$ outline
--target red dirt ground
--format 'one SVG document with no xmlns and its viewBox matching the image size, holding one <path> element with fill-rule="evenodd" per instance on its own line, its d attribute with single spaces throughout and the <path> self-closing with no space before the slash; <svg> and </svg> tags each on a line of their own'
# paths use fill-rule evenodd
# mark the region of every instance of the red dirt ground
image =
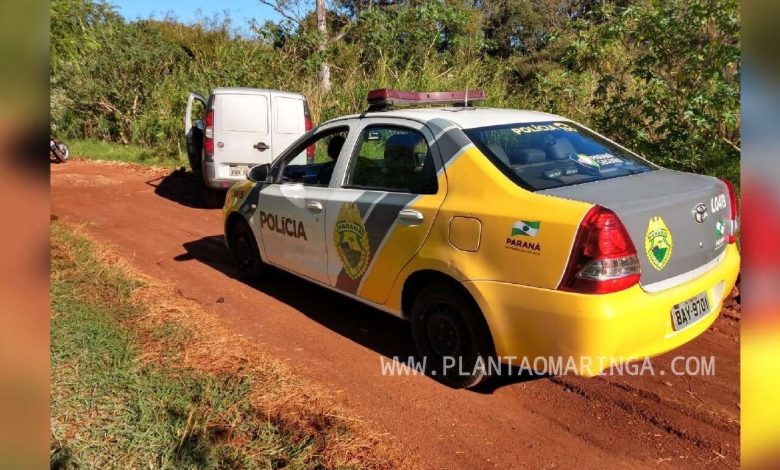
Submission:
<svg viewBox="0 0 780 470">
<path fill-rule="evenodd" d="M 339 401 L 380 430 L 431 468 L 577 468 L 738 467 L 739 459 L 739 306 L 733 299 L 708 331 L 682 348 L 652 360 L 655 375 L 617 375 L 586 379 L 575 377 L 503 379 L 480 391 L 453 390 L 425 376 L 382 376 L 379 357 L 408 357 L 413 351 L 408 326 L 404 322 L 284 273 L 251 286 L 237 279 L 230 255 L 222 242 L 221 210 L 207 207 L 201 188 L 189 173 L 75 160 L 52 168 L 51 213 L 70 222 L 85 223 L 87 232 L 100 241 L 108 242 L 150 276 L 174 281 L 182 295 L 196 300 L 222 318 L 235 331 L 262 344 L 270 354 L 290 364 L 296 372 L 333 391 Z M 674 356 L 705 356 L 715 355 L 715 376 L 676 376 L 670 370 Z"/>
</svg>

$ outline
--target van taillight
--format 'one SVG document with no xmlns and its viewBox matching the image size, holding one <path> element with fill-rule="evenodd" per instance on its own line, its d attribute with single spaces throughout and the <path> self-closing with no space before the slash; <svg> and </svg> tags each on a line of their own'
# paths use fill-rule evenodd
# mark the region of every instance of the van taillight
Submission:
<svg viewBox="0 0 780 470">
<path fill-rule="evenodd" d="M 310 131 L 313 127 L 308 104 L 305 100 L 304 103 L 305 127 L 306 132 Z M 315 146 L 314 145 L 307 147 L 307 163 L 310 164 L 314 163 Z"/>
<path fill-rule="evenodd" d="M 732 183 L 729 180 L 725 179 L 721 179 L 727 187 L 729 199 L 730 215 L 729 214 L 730 224 L 730 229 L 726 237 L 727 243 L 735 243 L 737 239 L 737 234 L 739 227 L 739 210 L 738 201 L 735 189 Z"/>
<path fill-rule="evenodd" d="M 575 292 L 599 294 L 614 292 L 626 289 L 639 282 L 641 271 L 636 249 L 626 229 L 616 214 L 608 209 L 597 205 L 592 207 L 583 219 L 578 230 L 567 267 L 558 289 Z"/>
<path fill-rule="evenodd" d="M 213 109 L 207 112 L 205 118 L 204 141 L 204 145 L 205 159 L 209 161 L 213 160 L 214 146 L 214 113 Z"/>
</svg>

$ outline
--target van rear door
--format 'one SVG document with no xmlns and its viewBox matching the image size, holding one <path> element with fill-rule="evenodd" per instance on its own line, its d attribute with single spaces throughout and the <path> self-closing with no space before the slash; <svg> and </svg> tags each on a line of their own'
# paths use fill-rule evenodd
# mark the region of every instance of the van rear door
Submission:
<svg viewBox="0 0 780 470">
<path fill-rule="evenodd" d="M 187 153 L 191 168 L 196 173 L 201 173 L 203 142 L 203 118 L 205 114 L 206 105 L 206 101 L 204 97 L 197 93 L 191 92 L 188 97 L 185 114 L 184 127 Z"/>
<path fill-rule="evenodd" d="M 272 153 L 274 159 L 278 156 L 303 134 L 306 132 L 305 118 L 304 101 L 300 95 L 296 95 L 274 92 L 272 92 L 273 110 L 273 140 Z M 302 154 L 294 160 L 291 164 L 306 164 L 305 155 Z"/>
<path fill-rule="evenodd" d="M 221 93 L 215 96 L 215 127 L 214 170 L 216 179 L 242 178 L 251 166 L 270 162 L 273 158 L 272 150 L 272 138 L 270 130 L 270 93 L 266 91 L 253 91 L 249 92 Z"/>
</svg>

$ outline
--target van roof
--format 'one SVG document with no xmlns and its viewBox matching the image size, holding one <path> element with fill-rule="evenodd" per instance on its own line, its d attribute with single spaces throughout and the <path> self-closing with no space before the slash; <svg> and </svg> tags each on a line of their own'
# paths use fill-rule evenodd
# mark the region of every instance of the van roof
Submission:
<svg viewBox="0 0 780 470">
<path fill-rule="evenodd" d="M 250 95 L 265 94 L 270 92 L 278 96 L 285 96 L 287 97 L 304 99 L 303 95 L 299 93 L 290 92 L 278 90 L 268 89 L 237 87 L 219 87 L 212 90 L 212 95 L 223 94 L 243 94 Z"/>
</svg>

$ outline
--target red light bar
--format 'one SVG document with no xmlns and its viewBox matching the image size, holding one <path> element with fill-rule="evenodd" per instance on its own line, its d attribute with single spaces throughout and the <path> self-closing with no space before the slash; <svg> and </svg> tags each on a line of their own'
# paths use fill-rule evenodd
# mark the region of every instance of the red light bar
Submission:
<svg viewBox="0 0 780 470">
<path fill-rule="evenodd" d="M 471 102 L 486 100 L 486 94 L 484 90 L 472 90 L 437 92 L 411 92 L 384 88 L 369 91 L 367 95 L 367 100 L 371 109 L 384 108 L 396 106 L 408 106 L 429 104 L 448 105 L 466 105 Z"/>
</svg>

